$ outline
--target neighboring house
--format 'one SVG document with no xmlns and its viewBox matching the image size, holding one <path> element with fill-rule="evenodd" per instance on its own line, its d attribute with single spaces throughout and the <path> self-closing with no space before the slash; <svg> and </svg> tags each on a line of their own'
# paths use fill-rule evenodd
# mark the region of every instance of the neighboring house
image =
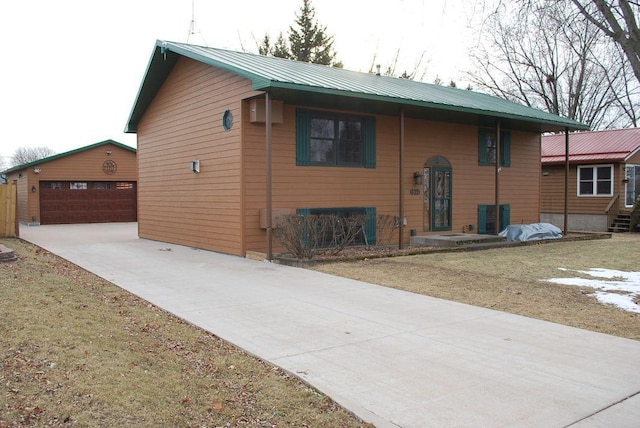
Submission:
<svg viewBox="0 0 640 428">
<path fill-rule="evenodd" d="M 371 219 L 366 229 L 369 243 L 376 242 L 376 215 L 384 214 L 407 219 L 401 230 L 403 244 L 409 242 L 410 234 L 492 233 L 510 223 L 538 223 L 540 211 L 540 136 L 541 132 L 588 129 L 586 125 L 484 94 L 407 80 L 239 52 L 157 41 L 124 131 L 137 134 L 139 178 L 139 236 L 242 256 L 251 251 L 271 253 L 273 242 L 269 220 L 283 213 L 313 214 L 318 213 L 366 213 Z"/>
<path fill-rule="evenodd" d="M 4 172 L 9 180 L 17 183 L 18 195 L 18 220 L 24 224 L 55 224 L 76 223 L 133 222 L 137 220 L 137 203 L 136 194 L 137 180 L 136 149 L 111 140 L 107 140 L 98 143 L 10 168 Z"/>
<path fill-rule="evenodd" d="M 574 133 L 570 134 L 567 215 L 568 230 L 603 231 L 619 231 L 628 230 L 628 219 L 635 200 L 640 194 L 640 128 Z M 552 223 L 560 227 L 564 227 L 565 151 L 565 135 L 542 136 L 542 199 L 541 220 Z"/>
</svg>

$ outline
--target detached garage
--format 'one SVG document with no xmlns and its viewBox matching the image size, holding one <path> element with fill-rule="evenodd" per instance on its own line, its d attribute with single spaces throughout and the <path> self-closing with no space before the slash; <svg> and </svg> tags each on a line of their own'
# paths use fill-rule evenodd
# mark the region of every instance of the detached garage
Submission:
<svg viewBox="0 0 640 428">
<path fill-rule="evenodd" d="M 135 149 L 112 140 L 107 140 L 102 142 L 11 168 L 5 172 L 9 180 L 18 183 L 18 218 L 21 223 L 34 225 L 43 224 L 95 223 L 114 222 L 137 222 L 137 170 Z"/>
</svg>

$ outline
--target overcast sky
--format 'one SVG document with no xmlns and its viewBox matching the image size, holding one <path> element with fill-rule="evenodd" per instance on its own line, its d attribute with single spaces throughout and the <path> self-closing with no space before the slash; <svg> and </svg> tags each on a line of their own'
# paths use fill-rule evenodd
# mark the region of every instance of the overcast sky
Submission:
<svg viewBox="0 0 640 428">
<path fill-rule="evenodd" d="M 110 139 L 135 147 L 136 135 L 122 133 L 156 40 L 160 39 L 237 50 L 257 52 L 257 44 L 268 31 L 274 38 L 292 25 L 303 0 L 231 0 L 55 0 L 5 0 L 0 3 L 0 38 L 3 42 L 0 69 L 0 105 L 1 109 L 0 154 L 5 161 L 21 146 L 48 146 L 59 153 Z M 312 0 L 318 20 L 335 38 L 335 48 L 346 69 L 368 72 L 376 55 L 378 64 L 389 65 L 400 48 L 399 74 L 405 69 L 412 70 L 423 51 L 428 62 L 425 81 L 432 82 L 437 75 L 447 83 L 452 79 L 464 83 L 463 71 L 468 70 L 467 51 L 475 43 L 468 25 L 473 16 L 480 13 L 478 0 Z M 196 33 L 190 34 L 193 2 Z"/>
</svg>

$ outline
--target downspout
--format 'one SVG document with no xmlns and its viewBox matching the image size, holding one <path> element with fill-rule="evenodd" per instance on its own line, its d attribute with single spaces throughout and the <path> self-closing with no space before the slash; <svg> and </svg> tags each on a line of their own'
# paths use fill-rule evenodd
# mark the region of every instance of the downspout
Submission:
<svg viewBox="0 0 640 428">
<path fill-rule="evenodd" d="M 568 128 L 565 128 L 565 171 L 564 194 L 564 208 L 563 235 L 567 236 L 568 228 L 568 194 L 569 172 L 569 132 Z"/>
<path fill-rule="evenodd" d="M 272 224 L 272 115 L 271 96 L 269 92 L 265 92 L 265 97 L 266 146 L 266 199 L 267 251 L 266 257 L 267 261 L 272 261 L 273 253 Z"/>
<path fill-rule="evenodd" d="M 404 174 L 404 110 L 401 106 L 400 111 L 400 132 L 399 139 L 400 137 L 399 146 L 399 195 L 400 193 L 399 202 L 399 241 L 398 245 L 399 249 L 403 249 L 404 247 L 403 241 L 404 233 L 405 203 Z"/>
<path fill-rule="evenodd" d="M 499 176 L 501 169 L 501 159 L 500 155 L 501 151 L 501 124 L 499 118 L 496 127 L 496 144 L 495 167 L 495 225 L 494 229 L 496 235 L 498 235 L 500 231 L 500 197 Z"/>
</svg>

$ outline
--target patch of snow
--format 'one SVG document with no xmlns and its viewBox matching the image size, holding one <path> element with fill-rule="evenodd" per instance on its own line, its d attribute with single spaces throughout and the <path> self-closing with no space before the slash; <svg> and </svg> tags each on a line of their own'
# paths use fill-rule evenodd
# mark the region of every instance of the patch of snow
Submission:
<svg viewBox="0 0 640 428">
<path fill-rule="evenodd" d="M 628 272 L 599 268 L 593 268 L 587 271 L 574 271 L 564 268 L 558 269 L 565 272 L 574 272 L 600 279 L 587 279 L 579 277 L 567 278 L 553 278 L 544 281 L 560 284 L 582 287 L 587 287 L 600 290 L 590 295 L 595 296 L 600 303 L 613 305 L 624 310 L 637 313 L 640 313 L 640 306 L 633 300 L 640 297 L 640 272 Z"/>
</svg>

